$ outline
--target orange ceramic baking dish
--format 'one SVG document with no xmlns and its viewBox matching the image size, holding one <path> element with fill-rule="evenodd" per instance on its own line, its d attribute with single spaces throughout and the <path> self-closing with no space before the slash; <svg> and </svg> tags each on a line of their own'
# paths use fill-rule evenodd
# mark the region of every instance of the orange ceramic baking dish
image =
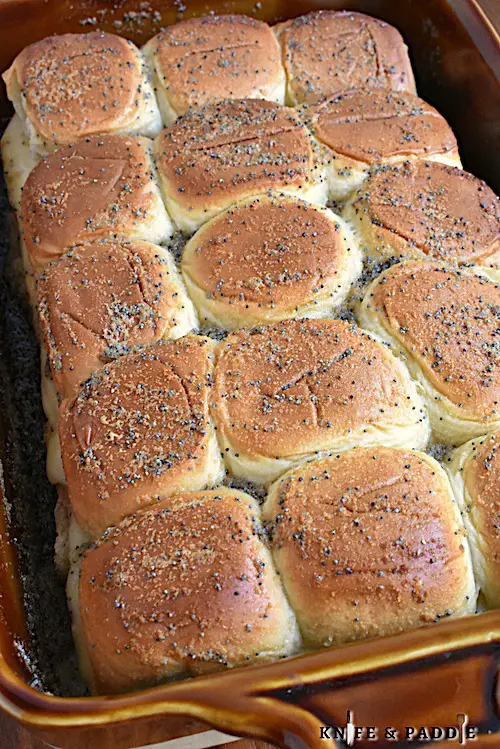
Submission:
<svg viewBox="0 0 500 749">
<path fill-rule="evenodd" d="M 500 654 L 500 612 L 490 612 L 427 627 L 400 635 L 345 646 L 266 665 L 188 680 L 116 697 L 71 696 L 71 667 L 69 627 L 64 617 L 64 598 L 51 567 L 54 528 L 52 522 L 54 497 L 45 477 L 43 458 L 43 418 L 40 402 L 37 346 L 15 282 L 9 250 L 9 213 L 5 197 L 0 206 L 0 263 L 0 478 L 4 503 L 0 503 L 0 708 L 53 746 L 80 749 L 91 746 L 116 749 L 149 745 L 203 747 L 229 740 L 221 732 L 264 739 L 286 747 L 324 747 L 335 742 L 322 737 L 322 726 L 345 725 L 348 711 L 355 726 L 375 726 L 379 737 L 375 743 L 357 734 L 356 746 L 406 746 L 405 727 L 455 726 L 466 722 L 477 729 L 476 747 L 500 746 L 500 719 L 498 673 Z M 383 18 L 401 30 L 409 45 L 420 94 L 444 113 L 457 135 L 465 166 L 500 192 L 500 40 L 474 0 L 264 0 L 256 3 L 245 0 L 113 0 L 0 0 L 0 72 L 7 68 L 17 53 L 26 45 L 53 33 L 80 32 L 97 28 L 119 33 L 141 44 L 164 26 L 186 17 L 214 11 L 250 14 L 270 22 L 291 18 L 317 8 L 354 9 Z M 3 90 L 0 105 L 0 117 L 11 115 Z"/>
</svg>

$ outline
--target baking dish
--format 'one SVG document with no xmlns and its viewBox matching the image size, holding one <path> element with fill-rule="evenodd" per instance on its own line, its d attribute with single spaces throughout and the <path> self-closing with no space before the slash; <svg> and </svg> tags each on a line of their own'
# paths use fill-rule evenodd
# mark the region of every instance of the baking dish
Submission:
<svg viewBox="0 0 500 749">
<path fill-rule="evenodd" d="M 55 582 L 51 562 L 54 529 L 52 523 L 53 493 L 46 481 L 43 460 L 43 419 L 39 394 L 37 349 L 14 277 L 10 274 L 8 208 L 4 197 L 0 212 L 4 226 L 0 235 L 2 271 L 0 294 L 0 449 L 3 464 L 5 508 L 0 523 L 0 707 L 57 747 L 135 747 L 190 736 L 189 746 L 207 746 L 224 739 L 206 731 L 207 725 L 235 734 L 262 738 L 284 746 L 324 746 L 321 726 L 345 726 L 348 710 L 355 725 L 378 727 L 377 746 L 396 745 L 384 736 L 386 727 L 396 730 L 403 746 L 406 727 L 455 726 L 465 717 L 480 733 L 475 746 L 500 746 L 500 720 L 497 685 L 500 633 L 500 614 L 493 612 L 424 628 L 410 633 L 323 651 L 273 664 L 167 685 L 120 697 L 89 698 L 81 695 L 71 673 L 70 637 L 62 590 Z M 500 192 L 500 40 L 473 0 L 355 0 L 351 2 L 187 2 L 107 2 L 99 0 L 72 3 L 67 0 L 2 0 L 0 7 L 0 66 L 3 71 L 23 46 L 52 33 L 103 28 L 143 42 L 163 25 L 190 15 L 214 11 L 247 13 L 273 22 L 321 7 L 357 9 L 383 18 L 400 28 L 409 43 L 420 93 L 443 112 L 456 131 L 465 166 Z M 0 111 L 2 118 L 10 113 L 3 98 Z M 363 737 L 355 742 L 360 746 L 374 744 Z"/>
</svg>

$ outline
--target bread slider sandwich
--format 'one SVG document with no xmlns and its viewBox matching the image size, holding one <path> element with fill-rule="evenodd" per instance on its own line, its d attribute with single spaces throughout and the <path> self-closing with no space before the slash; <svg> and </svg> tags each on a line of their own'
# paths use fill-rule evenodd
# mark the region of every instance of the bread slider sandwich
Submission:
<svg viewBox="0 0 500 749">
<path fill-rule="evenodd" d="M 286 474 L 271 487 L 262 513 L 270 525 L 273 541 L 273 556 L 290 602 L 295 612 L 306 646 L 316 648 L 339 644 L 358 639 L 396 633 L 421 625 L 475 612 L 476 591 L 467 539 L 447 476 L 436 460 L 422 452 L 378 447 L 358 448 L 342 454 L 303 464 Z"/>
<path fill-rule="evenodd" d="M 265 194 L 238 203 L 203 225 L 185 246 L 182 257 L 182 275 L 189 293 L 196 306 L 201 321 L 230 329 L 296 317 L 323 317 L 331 315 L 345 299 L 351 285 L 361 271 L 361 256 L 354 236 L 344 221 L 330 210 L 290 196 L 269 197 Z"/>
<path fill-rule="evenodd" d="M 497 609 L 500 605 L 500 432 L 497 431 L 470 441 L 452 452 L 446 465 L 467 532 L 477 583 L 480 590 L 480 603 L 488 609 Z"/>
<path fill-rule="evenodd" d="M 382 164 L 374 166 L 369 177 L 346 206 L 342 214 L 355 230 L 362 248 L 369 259 L 376 261 L 380 259 L 433 259 L 443 261 L 475 263 L 480 265 L 497 263 L 500 259 L 500 200 L 485 182 L 465 171 L 429 160 L 417 159 L 398 165 Z"/>
<path fill-rule="evenodd" d="M 287 103 L 293 105 L 316 102 L 326 96 L 355 87 L 375 88 L 380 87 L 415 93 L 415 83 L 406 45 L 398 30 L 387 23 L 367 15 L 350 11 L 319 10 L 277 25 L 274 29 L 281 46 L 283 62 L 287 77 Z"/>
<path fill-rule="evenodd" d="M 199 490 L 217 484 L 223 476 L 222 461 L 209 414 L 209 393 L 212 377 L 214 343 L 209 339 L 191 334 L 175 341 L 158 344 L 138 353 L 132 353 L 118 359 L 92 375 L 75 395 L 61 404 L 59 416 L 59 431 L 65 477 L 67 484 L 71 512 L 82 533 L 92 540 L 111 525 L 144 506 L 183 491 Z"/>
<path fill-rule="evenodd" d="M 141 239 L 158 244 L 170 237 L 173 231 L 171 222 L 165 209 L 156 180 L 151 154 L 151 141 L 145 138 L 122 135 L 94 136 L 79 141 L 74 145 L 59 149 L 44 159 L 30 174 L 24 186 L 21 203 L 21 238 L 26 248 L 31 271 L 37 274 L 47 263 L 63 254 L 66 249 L 82 242 L 114 233 L 126 234 L 130 239 Z"/>
<path fill-rule="evenodd" d="M 357 445 L 380 445 L 424 448 L 430 433 L 424 404 L 405 366 L 393 356 L 387 347 L 359 328 L 341 320 L 292 320 L 252 329 L 243 329 L 228 336 L 218 347 L 212 402 L 212 412 L 226 465 L 232 474 L 266 485 L 304 459 L 347 450 Z"/>
<path fill-rule="evenodd" d="M 256 99 L 225 100 L 196 110 L 191 110 L 163 132 L 155 141 L 155 156 L 163 194 L 167 208 L 178 229 L 189 234 L 215 215 L 241 200 L 266 192 L 274 194 L 286 193 L 320 204 L 326 200 L 326 185 L 322 168 L 316 164 L 317 147 L 307 129 L 300 121 L 295 111 L 275 103 Z"/>
<path fill-rule="evenodd" d="M 333 200 L 343 200 L 354 190 L 359 188 L 368 175 L 371 167 L 378 162 L 393 163 L 416 159 L 425 159 L 461 167 L 456 138 L 446 120 L 427 102 L 408 92 L 398 92 L 384 88 L 363 88 L 347 90 L 326 98 L 315 105 L 302 107 L 301 113 L 304 121 L 318 142 L 326 165 L 330 196 Z"/>
<path fill-rule="evenodd" d="M 83 675 L 92 691 L 107 694 L 153 685 L 167 679 L 198 675 L 291 655 L 297 650 L 300 640 L 295 619 L 287 601 L 269 551 L 261 538 L 258 503 L 249 495 L 225 488 L 213 491 L 178 495 L 139 512 L 109 530 L 86 551 L 70 573 L 67 585 L 68 599 L 73 619 L 73 631 Z"/>
<path fill-rule="evenodd" d="M 389 342 L 394 353 L 403 358 L 426 398 L 434 438 L 447 444 L 457 445 L 500 427 L 500 374 L 498 350 L 498 333 L 500 282 L 498 271 L 458 267 L 429 262 L 409 262 L 393 266 L 372 282 L 358 311 L 360 324 Z"/>
<path fill-rule="evenodd" d="M 155 137 L 161 128 L 161 118 L 144 60 L 138 48 L 128 39 L 100 31 L 87 34 L 66 34 L 48 37 L 24 48 L 3 76 L 9 98 L 13 104 L 19 119 L 15 122 L 25 133 L 31 153 L 39 158 L 58 147 L 65 146 L 88 136 L 118 133 Z"/>
<path fill-rule="evenodd" d="M 142 50 L 150 68 L 154 87 L 164 122 L 168 126 L 191 108 L 196 109 L 210 102 L 224 99 L 253 98 L 265 99 L 283 104 L 285 97 L 285 73 L 281 63 L 281 50 L 272 30 L 266 23 L 247 16 L 246 15 L 211 15 L 187 19 L 164 29 L 144 46 Z"/>
</svg>

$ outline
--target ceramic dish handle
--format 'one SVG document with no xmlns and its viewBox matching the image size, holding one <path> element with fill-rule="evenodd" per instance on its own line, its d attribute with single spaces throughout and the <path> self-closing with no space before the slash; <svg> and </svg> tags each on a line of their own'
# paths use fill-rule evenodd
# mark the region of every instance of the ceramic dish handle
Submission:
<svg viewBox="0 0 500 749">
<path fill-rule="evenodd" d="M 28 726 L 50 744 L 67 749 L 84 749 L 95 745 L 102 749 L 137 746 L 172 737 L 174 726 L 195 720 L 198 733 L 204 724 L 235 735 L 263 739 L 290 749 L 309 747 L 313 749 L 349 745 L 382 748 L 421 746 L 430 739 L 443 739 L 443 747 L 471 740 L 471 749 L 500 747 L 500 718 L 497 674 L 500 663 L 500 612 L 491 612 L 430 626 L 391 637 L 356 643 L 262 666 L 251 667 L 169 684 L 122 696 L 75 699 L 57 698 L 29 687 L 0 659 L 0 707 Z M 429 733 L 434 729 L 445 733 Z"/>
<path fill-rule="evenodd" d="M 191 683 L 192 715 L 201 718 L 226 731 L 264 739 L 283 746 L 320 748 L 335 745 L 390 747 L 424 743 L 429 740 L 459 743 L 473 742 L 472 747 L 500 746 L 500 718 L 497 689 L 497 674 L 500 663 L 500 632 L 498 611 L 466 619 L 457 620 L 389 638 L 380 639 L 313 654 L 267 667 L 245 669 L 219 677 L 217 684 L 204 679 Z"/>
</svg>

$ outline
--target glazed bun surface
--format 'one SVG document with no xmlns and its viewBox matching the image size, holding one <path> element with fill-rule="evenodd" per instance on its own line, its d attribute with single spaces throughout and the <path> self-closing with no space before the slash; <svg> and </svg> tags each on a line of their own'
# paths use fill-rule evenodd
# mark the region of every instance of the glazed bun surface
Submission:
<svg viewBox="0 0 500 749">
<path fill-rule="evenodd" d="M 311 136 L 293 109 L 263 100 L 243 99 L 223 101 L 190 111 L 162 133 L 155 141 L 155 155 L 164 198 L 170 214 L 181 231 L 190 233 L 217 213 L 242 200 L 264 192 L 292 194 L 320 204 L 326 200 L 326 185 L 322 169 L 316 163 L 316 147 Z"/>
<path fill-rule="evenodd" d="M 348 90 L 330 97 L 312 106 L 302 108 L 302 118 L 321 146 L 326 164 L 331 197 L 336 200 L 345 199 L 352 190 L 358 189 L 369 173 L 370 166 L 381 161 L 395 163 L 410 159 L 427 159 L 461 167 L 456 138 L 446 120 L 427 102 L 408 92 L 397 92 L 387 89 L 361 89 Z"/>
<path fill-rule="evenodd" d="M 364 14 L 348 11 L 319 10 L 277 25 L 274 29 L 282 48 L 282 56 L 287 76 L 287 103 L 292 105 L 316 102 L 322 98 L 355 87 L 377 88 L 382 87 L 415 93 L 415 83 L 406 45 L 397 29 L 382 21 Z"/>
<path fill-rule="evenodd" d="M 423 447 L 428 439 L 428 424 L 425 409 L 415 386 L 404 366 L 391 354 L 386 346 L 373 339 L 363 330 L 340 320 L 291 320 L 251 330 L 243 329 L 228 336 L 218 347 L 213 393 L 213 413 L 224 458 L 231 473 L 265 485 L 303 459 L 333 451 L 344 451 L 358 444 Z"/>
<path fill-rule="evenodd" d="M 87 34 L 66 34 L 48 37 L 25 48 L 17 57 L 10 68 L 3 75 L 8 95 L 20 117 L 32 151 L 42 157 L 55 148 L 73 143 L 78 139 L 97 134 L 123 133 L 155 137 L 161 128 L 161 118 L 142 55 L 133 43 L 119 36 L 98 31 Z"/>
<path fill-rule="evenodd" d="M 408 259 L 432 259 L 451 262 L 465 261 L 480 264 L 493 264 L 500 260 L 500 200 L 484 182 L 468 172 L 435 162 L 420 159 L 399 165 L 381 165 L 375 167 L 369 177 L 345 208 L 343 215 L 356 231 L 362 248 L 373 257 Z"/>
<path fill-rule="evenodd" d="M 201 320 L 228 329 L 277 321 L 292 317 L 324 317 L 330 315 L 345 299 L 352 283 L 361 271 L 361 257 L 353 234 L 343 220 L 327 209 L 290 197 L 272 198 L 262 195 L 233 206 L 204 225 L 188 242 L 182 255 L 182 273 L 187 289 L 197 308 Z"/>
<path fill-rule="evenodd" d="M 168 239 L 172 232 L 172 226 L 162 201 L 155 177 L 151 154 L 151 141 L 145 138 L 122 135 L 89 137 L 47 156 L 30 174 L 24 186 L 21 203 L 21 230 L 33 271 L 39 271 L 50 261 L 61 255 L 68 248 L 85 241 L 113 233 L 122 233 L 132 238 L 158 243 Z"/>
<path fill-rule="evenodd" d="M 271 487 L 264 509 L 264 517 L 271 523 L 274 559 L 307 646 L 322 647 L 362 638 L 390 634 L 434 621 L 475 611 L 476 594 L 468 544 L 447 476 L 435 460 L 422 452 L 375 447 L 358 449 L 301 465 L 285 475 Z"/>
<path fill-rule="evenodd" d="M 175 505 L 163 502 L 124 520 L 118 527 L 110 529 L 84 556 L 69 578 L 68 590 L 74 615 L 74 632 L 83 663 L 87 662 L 87 679 L 93 689 L 105 693 L 125 691 L 129 688 L 153 684 L 173 676 L 194 675 L 289 655 L 296 651 L 300 641 L 295 619 L 286 600 L 269 552 L 261 538 L 258 505 L 252 497 L 237 491 L 222 488 L 209 492 L 175 496 Z"/>
<path fill-rule="evenodd" d="M 189 334 L 176 342 L 160 343 L 137 354 L 126 355 L 93 374 L 84 384 L 75 397 L 62 403 L 59 414 L 59 432 L 64 468 L 73 515 L 83 532 L 94 538 L 127 515 L 162 498 L 184 491 L 194 491 L 218 484 L 223 474 L 219 450 L 208 412 L 208 394 L 212 376 L 213 340 Z"/>
<path fill-rule="evenodd" d="M 280 48 L 270 27 L 264 22 L 242 15 L 222 15 L 191 18 L 166 28 L 144 46 L 143 51 L 149 64 L 164 123 L 169 125 L 190 108 L 196 109 L 212 101 L 248 97 L 266 99 L 283 104 L 285 97 L 285 74 L 281 62 Z"/>
<path fill-rule="evenodd" d="M 500 279 L 497 271 L 449 266 L 428 262 L 406 262 L 391 267 L 369 286 L 358 313 L 360 324 L 390 342 L 395 355 L 403 356 L 413 376 L 418 380 L 426 397 L 434 438 L 447 444 L 459 445 L 471 438 L 500 427 L 500 383 L 498 359 L 498 304 L 500 296 Z"/>
<path fill-rule="evenodd" d="M 109 362 L 129 352 L 164 339 L 175 339 L 190 332 L 197 325 L 196 314 L 179 278 L 172 255 L 159 246 L 140 241 L 117 237 L 89 241 L 70 251 L 48 265 L 41 273 L 37 287 L 40 326 L 49 356 L 51 372 L 59 394 L 67 398 L 82 381 Z"/>
</svg>

